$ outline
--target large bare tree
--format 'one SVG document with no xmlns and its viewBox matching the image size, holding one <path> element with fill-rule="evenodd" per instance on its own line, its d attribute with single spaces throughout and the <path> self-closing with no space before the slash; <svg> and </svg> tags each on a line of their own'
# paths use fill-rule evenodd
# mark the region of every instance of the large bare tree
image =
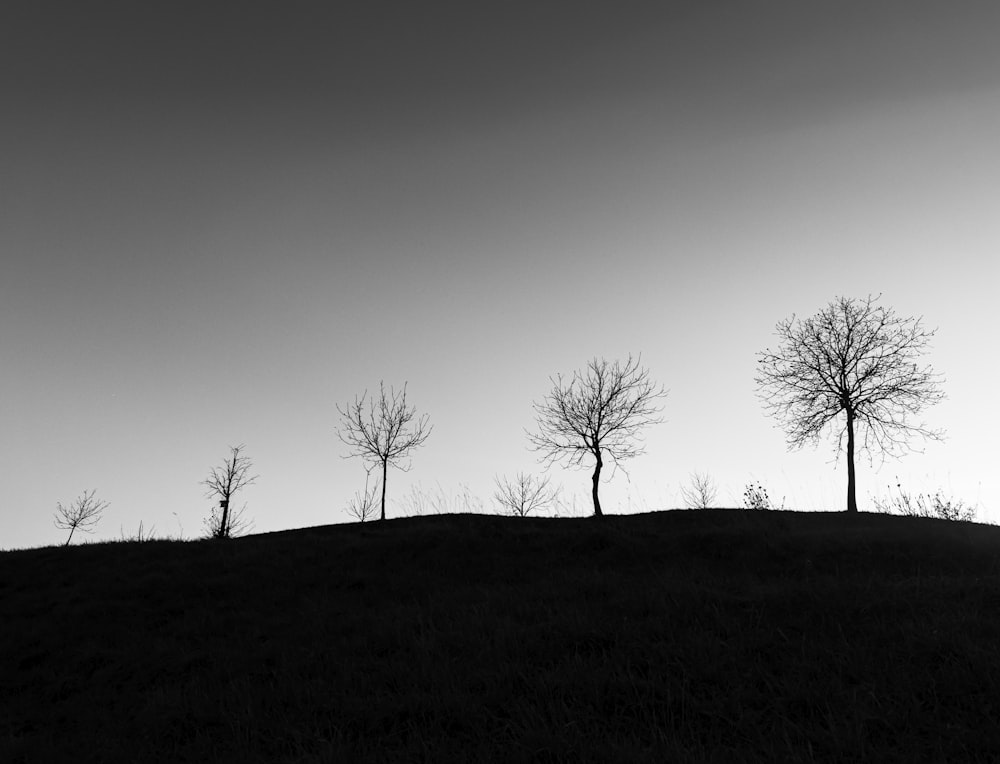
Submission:
<svg viewBox="0 0 1000 764">
<path fill-rule="evenodd" d="M 230 454 L 220 467 L 213 468 L 209 476 L 201 483 L 207 487 L 206 497 L 216 499 L 219 507 L 214 509 L 206 523 L 209 535 L 213 538 L 225 539 L 237 536 L 249 529 L 251 523 L 244 518 L 245 506 L 239 509 L 232 507 L 232 498 L 239 491 L 254 483 L 258 476 L 250 474 L 253 468 L 251 459 L 244 453 L 245 445 L 230 446 Z"/>
<path fill-rule="evenodd" d="M 940 440 L 942 433 L 912 422 L 911 417 L 917 415 L 925 406 L 939 402 L 944 396 L 939 389 L 940 377 L 928 366 L 918 366 L 918 360 L 926 351 L 935 332 L 923 329 L 920 318 L 899 318 L 891 309 L 877 305 L 878 296 L 861 299 L 837 298 L 813 317 L 798 320 L 793 316 L 776 324 L 779 348 L 758 353 L 757 389 L 766 411 L 781 420 L 791 449 L 819 440 L 823 433 L 832 430 L 836 435 L 836 451 L 839 455 L 845 444 L 848 474 L 847 512 L 857 513 L 855 453 L 878 451 L 885 457 L 904 450 L 913 435 Z"/>
<path fill-rule="evenodd" d="M 102 518 L 103 512 L 109 507 L 109 502 L 96 499 L 96 489 L 84 493 L 68 506 L 58 503 L 55 515 L 54 525 L 58 528 L 71 531 L 63 546 L 68 546 L 76 529 L 86 533 L 92 533 L 96 525 Z"/>
<path fill-rule="evenodd" d="M 592 495 L 595 516 L 603 516 L 599 496 L 599 483 L 606 456 L 617 469 L 621 462 L 643 453 L 640 437 L 641 430 L 647 426 L 661 421 L 656 400 L 666 396 L 666 391 L 650 382 L 648 370 L 640 366 L 640 359 L 631 356 L 623 363 L 593 358 L 583 371 L 576 371 L 568 382 L 561 375 L 551 380 L 553 388 L 541 401 L 534 404 L 539 431 L 528 434 L 531 445 L 549 465 L 563 458 L 573 467 L 581 467 L 585 459 L 593 456 Z"/>
<path fill-rule="evenodd" d="M 410 456 L 411 452 L 425 442 L 433 428 L 427 426 L 428 418 L 426 414 L 418 418 L 414 407 L 407 405 L 407 387 L 405 383 L 401 391 L 397 392 L 391 387 L 388 393 L 380 380 L 380 395 L 376 398 L 367 399 L 367 392 L 342 409 L 338 404 L 337 409 L 342 419 L 342 426 L 338 430 L 338 438 L 351 449 L 347 458 L 360 457 L 367 462 L 381 468 L 381 506 L 380 519 L 385 520 L 385 504 L 388 466 L 392 466 L 407 472 L 411 465 L 402 463 Z"/>
</svg>

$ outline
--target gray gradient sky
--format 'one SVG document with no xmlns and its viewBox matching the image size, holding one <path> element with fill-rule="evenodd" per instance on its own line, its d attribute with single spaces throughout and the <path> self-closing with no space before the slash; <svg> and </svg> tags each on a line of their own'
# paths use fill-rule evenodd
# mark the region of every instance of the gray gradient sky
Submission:
<svg viewBox="0 0 1000 764">
<path fill-rule="evenodd" d="M 476 3 L 78 3 L 6 2 L 0 10 L 0 465 L 0 548 L 61 542 L 51 511 L 91 487 L 112 504 L 96 538 L 155 524 L 160 533 L 198 534 L 209 507 L 199 483 L 233 443 L 245 443 L 261 478 L 245 495 L 259 531 L 345 521 L 345 502 L 365 481 L 361 463 L 341 459 L 335 408 L 366 388 L 409 381 L 410 399 L 436 426 L 409 473 L 390 475 L 390 515 L 412 487 L 489 496 L 493 475 L 538 469 L 523 434 L 552 374 L 572 372 L 592 357 L 637 354 L 669 391 L 664 424 L 649 432 L 647 453 L 603 489 L 610 512 L 681 506 L 678 487 L 697 468 L 717 478 L 723 503 L 735 505 L 751 477 L 796 508 L 842 508 L 847 474 L 828 446 L 791 454 L 754 395 L 754 360 L 782 317 L 815 313 L 837 295 L 883 294 L 884 303 L 940 329 L 928 360 L 946 376 L 947 402 L 927 412 L 927 423 L 948 429 L 949 439 L 877 470 L 864 462 L 858 477 L 861 503 L 899 477 L 913 490 L 943 489 L 985 507 L 982 518 L 1000 522 L 995 396 L 1000 262 L 1000 5 L 988 2 Z M 586 509 L 587 473 L 556 469 L 553 476 Z"/>
</svg>

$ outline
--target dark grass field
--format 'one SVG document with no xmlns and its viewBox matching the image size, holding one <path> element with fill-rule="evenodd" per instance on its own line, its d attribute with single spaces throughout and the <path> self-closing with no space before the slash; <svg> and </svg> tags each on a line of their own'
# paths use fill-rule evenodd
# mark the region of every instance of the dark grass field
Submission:
<svg viewBox="0 0 1000 764">
<path fill-rule="evenodd" d="M 449 515 L 290 531 L 225 541 L 95 544 L 0 553 L 0 761 L 5 762 L 784 762 L 1000 762 L 1000 527 L 876 515 L 709 510 L 558 520 Z"/>
</svg>

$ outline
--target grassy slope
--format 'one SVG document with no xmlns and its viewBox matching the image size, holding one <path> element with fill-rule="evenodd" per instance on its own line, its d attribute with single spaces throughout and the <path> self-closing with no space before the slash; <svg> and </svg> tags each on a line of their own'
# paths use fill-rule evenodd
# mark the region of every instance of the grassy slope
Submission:
<svg viewBox="0 0 1000 764">
<path fill-rule="evenodd" d="M 288 531 L 229 542 L 101 544 L 0 553 L 0 761 L 333 761 L 1000 761 L 1000 528 L 889 516 L 711 510 L 590 519 L 542 520 L 456 515 Z"/>
</svg>

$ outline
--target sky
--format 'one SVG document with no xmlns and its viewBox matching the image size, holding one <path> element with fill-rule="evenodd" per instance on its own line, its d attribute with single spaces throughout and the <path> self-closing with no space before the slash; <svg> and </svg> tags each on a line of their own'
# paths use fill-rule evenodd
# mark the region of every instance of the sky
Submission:
<svg viewBox="0 0 1000 764">
<path fill-rule="evenodd" d="M 155 525 L 157 535 L 198 537 L 212 505 L 200 483 L 235 444 L 245 444 L 260 479 L 242 495 L 257 532 L 349 521 L 345 505 L 366 480 L 364 468 L 337 439 L 338 409 L 366 390 L 407 384 L 408 399 L 434 428 L 407 472 L 389 473 L 388 515 L 413 514 L 418 494 L 453 512 L 467 495 L 475 511 L 492 511 L 493 477 L 544 470 L 528 447 L 535 400 L 590 359 L 640 355 L 653 380 L 667 388 L 662 423 L 647 430 L 646 451 L 601 487 L 606 513 L 683 507 L 680 489 L 696 469 L 715 478 L 721 505 L 740 506 L 745 484 L 760 481 L 775 502 L 800 510 L 839 510 L 845 505 L 846 469 L 830 441 L 793 453 L 754 393 L 755 354 L 776 342 L 774 325 L 785 317 L 812 315 L 838 296 L 882 295 L 880 303 L 938 330 L 926 361 L 944 375 L 947 400 L 925 412 L 924 422 L 949 436 L 897 461 L 859 461 L 858 498 L 863 510 L 898 481 L 911 492 L 939 490 L 980 507 L 979 519 L 1000 523 L 994 337 L 1000 325 L 1000 47 L 1000 5 L 990 2 L 623 2 L 83 3 L 6 2 L 0 10 L 0 388 L 0 549 L 62 543 L 65 534 L 52 526 L 54 508 L 91 489 L 111 504 L 93 539 L 113 538 Z M 589 513 L 589 472 L 554 467 L 547 474 L 563 491 L 566 512 Z"/>
</svg>

